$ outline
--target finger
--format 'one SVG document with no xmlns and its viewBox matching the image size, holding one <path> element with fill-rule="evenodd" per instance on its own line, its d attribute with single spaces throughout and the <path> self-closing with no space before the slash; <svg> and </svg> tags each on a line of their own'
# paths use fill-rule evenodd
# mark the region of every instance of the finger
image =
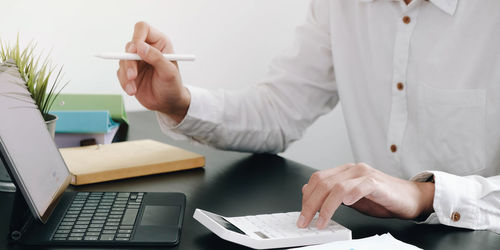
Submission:
<svg viewBox="0 0 500 250">
<path fill-rule="evenodd" d="M 142 21 L 135 24 L 134 33 L 132 38 L 132 42 L 137 46 L 140 43 L 146 42 L 161 51 L 167 53 L 173 53 L 173 50 L 171 44 L 168 40 L 165 35 L 164 35 L 153 27 L 147 23 Z"/>
<path fill-rule="evenodd" d="M 366 181 L 370 177 L 361 177 L 349 180 L 335 186 L 325 200 L 321 207 L 318 219 L 316 225 L 317 229 L 324 229 L 328 224 L 333 215 L 338 208 L 343 202 L 346 198 L 349 199 L 354 196 L 360 199 L 366 195 L 372 192 L 374 187 L 371 182 Z"/>
<path fill-rule="evenodd" d="M 320 181 L 316 186 L 315 189 L 311 191 L 310 195 L 304 194 L 302 203 L 303 205 L 303 209 L 301 212 L 302 217 L 298 217 L 303 219 L 303 221 L 297 222 L 298 226 L 306 227 L 312 220 L 317 212 L 325 202 L 325 199 L 333 192 L 337 192 L 333 190 L 333 188 L 346 180 L 354 179 L 359 177 L 363 172 L 358 168 L 349 167 L 344 169 L 344 170 L 329 177 L 325 180 Z"/>
<path fill-rule="evenodd" d="M 138 71 L 137 72 L 138 64 L 137 66 L 137 61 L 133 60 L 124 60 L 124 66 L 126 74 L 128 80 L 131 81 L 136 79 Z M 137 49 L 133 42 L 128 42 L 126 45 L 125 50 L 126 52 L 133 53 L 137 53 Z"/>
<path fill-rule="evenodd" d="M 312 219 L 313 218 L 330 191 L 330 186 L 331 184 L 327 181 L 320 181 L 316 186 L 311 195 L 305 199 L 303 197 L 301 213 L 297 221 L 297 225 L 299 228 L 303 228 L 307 227 Z M 304 189 L 308 189 L 309 184 L 306 184 Z"/>
<path fill-rule="evenodd" d="M 307 182 L 307 186 L 303 191 L 304 196 L 309 196 L 311 192 L 315 189 L 317 184 L 323 180 L 327 179 L 331 176 L 336 174 L 349 168 L 354 166 L 354 164 L 353 163 L 349 163 L 335 168 L 319 171 L 318 171 L 311 175 L 311 176 L 308 183 Z"/>
<path fill-rule="evenodd" d="M 136 89 L 134 81 L 129 81 L 127 78 L 124 68 L 120 67 L 120 68 L 117 72 L 117 76 L 119 80 L 122 87 L 128 95 L 133 95 L 136 93 Z"/>
<path fill-rule="evenodd" d="M 361 184 L 352 188 L 350 192 L 346 195 L 344 197 L 342 201 L 345 205 L 349 206 L 357 202 L 361 199 L 371 194 L 376 190 L 378 186 L 375 179 L 371 177 L 363 177 L 358 179 L 362 179 L 362 180 Z"/>
<path fill-rule="evenodd" d="M 157 48 L 153 47 L 146 43 L 139 43 L 137 47 L 138 51 L 138 55 L 147 63 L 153 66 L 158 74 L 159 77 L 163 79 L 169 79 L 176 76 L 174 73 L 178 68 L 171 62 L 163 57 L 163 55 Z"/>
<path fill-rule="evenodd" d="M 314 186 L 315 187 L 310 187 L 311 183 L 308 183 L 306 189 L 305 187 L 305 192 L 303 192 L 303 202 L 307 202 L 313 194 L 320 183 L 325 182 L 330 182 L 334 184 L 341 181 L 354 178 L 359 176 L 361 174 L 357 169 L 353 167 L 355 165 L 353 164 L 347 164 L 331 170 L 338 170 L 336 171 L 332 171 L 324 175 L 319 181 L 315 181 Z"/>
<path fill-rule="evenodd" d="M 306 192 L 308 185 L 309 184 L 304 184 L 302 187 L 302 193 L 304 194 Z"/>
</svg>

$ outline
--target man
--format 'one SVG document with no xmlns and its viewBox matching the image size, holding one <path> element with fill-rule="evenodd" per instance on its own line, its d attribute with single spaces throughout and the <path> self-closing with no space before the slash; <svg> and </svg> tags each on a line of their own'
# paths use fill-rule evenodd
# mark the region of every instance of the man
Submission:
<svg viewBox="0 0 500 250">
<path fill-rule="evenodd" d="M 140 54 L 145 62 L 121 61 L 118 76 L 122 86 L 129 95 L 134 95 L 147 109 L 156 110 L 163 131 L 174 138 L 186 138 L 224 149 L 258 152 L 279 152 L 301 137 L 303 131 L 320 116 L 330 111 L 341 100 L 355 160 L 366 163 L 348 164 L 313 174 L 302 190 L 303 198 L 301 215 L 296 223 L 300 227 L 307 227 L 316 212 L 321 212 L 316 227 L 323 229 L 338 207 L 343 203 L 371 216 L 403 218 L 473 229 L 485 229 L 500 233 L 500 114 L 500 1 L 425 0 L 313 0 L 306 23 L 298 28 L 294 46 L 289 52 L 273 61 L 268 78 L 260 84 L 243 92 L 211 91 L 182 85 L 177 65 L 162 58 L 160 53 L 173 53 L 172 45 L 168 38 L 143 21 L 136 25 L 132 41 L 127 44 L 126 50 Z"/>
</svg>

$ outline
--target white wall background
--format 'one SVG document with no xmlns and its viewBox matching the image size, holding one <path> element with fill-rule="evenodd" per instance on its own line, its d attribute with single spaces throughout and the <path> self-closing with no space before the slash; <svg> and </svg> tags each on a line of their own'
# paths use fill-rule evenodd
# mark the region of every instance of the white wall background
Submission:
<svg viewBox="0 0 500 250">
<path fill-rule="evenodd" d="M 40 51 L 51 52 L 51 59 L 55 64 L 64 65 L 65 79 L 71 81 L 70 85 L 65 89 L 65 93 L 119 93 L 124 95 L 127 111 L 144 109 L 133 97 L 129 97 L 122 91 L 116 78 L 117 62 L 100 60 L 91 56 L 97 53 L 108 51 L 122 51 L 126 42 L 130 40 L 135 22 L 142 20 L 147 21 L 169 36 L 173 40 L 176 53 L 192 53 L 197 55 L 197 61 L 193 63 L 181 63 L 180 68 L 184 83 L 211 89 L 239 89 L 256 83 L 262 78 L 272 57 L 291 44 L 295 27 L 303 22 L 310 0 L 249 0 L 245 1 L 223 0 L 78 0 L 46 0 L 42 1 L 12 0 L 2 0 L 0 15 L 0 40 L 15 42 L 18 31 L 24 44 L 34 39 L 37 43 Z M 333 112 L 319 119 L 306 133 L 303 139 L 292 145 L 283 155 L 289 158 L 319 169 L 330 168 L 353 160 L 341 110 L 339 105 Z"/>
</svg>

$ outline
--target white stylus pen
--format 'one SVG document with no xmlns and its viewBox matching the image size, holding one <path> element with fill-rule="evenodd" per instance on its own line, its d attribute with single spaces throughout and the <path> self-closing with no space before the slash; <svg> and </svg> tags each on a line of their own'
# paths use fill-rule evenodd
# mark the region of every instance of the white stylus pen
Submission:
<svg viewBox="0 0 500 250">
<path fill-rule="evenodd" d="M 101 53 L 94 56 L 104 59 L 125 60 L 142 60 L 140 56 L 139 55 L 134 53 L 118 52 L 110 52 L 106 53 Z M 183 54 L 163 54 L 163 55 L 167 60 L 174 61 L 193 61 L 196 59 L 195 55 Z"/>
</svg>

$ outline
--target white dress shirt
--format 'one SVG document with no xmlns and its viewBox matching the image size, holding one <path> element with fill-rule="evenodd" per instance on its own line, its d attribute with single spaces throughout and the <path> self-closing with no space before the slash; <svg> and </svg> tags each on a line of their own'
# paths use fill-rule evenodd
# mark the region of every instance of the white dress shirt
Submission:
<svg viewBox="0 0 500 250">
<path fill-rule="evenodd" d="M 174 138 L 189 139 L 223 149 L 257 152 L 283 152 L 290 143 L 301 138 L 303 131 L 320 116 L 329 112 L 341 102 L 354 157 L 357 162 L 365 162 L 378 169 L 394 176 L 422 181 L 433 175 L 435 180 L 434 212 L 425 222 L 475 229 L 485 229 L 500 233 L 500 127 L 500 0 L 414 0 L 407 6 L 403 0 L 313 0 L 306 23 L 297 28 L 295 43 L 289 51 L 273 61 L 267 78 L 258 85 L 239 92 L 211 91 L 189 86 L 192 98 L 187 115 L 181 123 L 175 125 L 166 115 L 158 115 L 163 131 Z"/>
</svg>

